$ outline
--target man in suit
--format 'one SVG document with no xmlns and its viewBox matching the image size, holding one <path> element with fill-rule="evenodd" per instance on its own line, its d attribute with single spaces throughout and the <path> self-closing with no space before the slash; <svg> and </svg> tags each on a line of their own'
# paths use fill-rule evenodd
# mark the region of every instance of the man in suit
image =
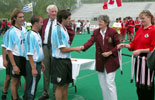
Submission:
<svg viewBox="0 0 155 100">
<path fill-rule="evenodd" d="M 98 24 L 99 24 L 99 28 L 95 30 L 94 30 L 93 34 L 89 40 L 82 46 L 81 47 L 83 51 L 87 50 L 90 47 L 95 43 L 96 47 L 96 70 L 98 71 L 98 75 L 99 81 L 102 91 L 102 95 L 104 100 L 117 100 L 117 96 L 115 82 L 115 72 L 119 67 L 120 66 L 119 63 L 118 55 L 117 44 L 119 44 L 120 43 L 118 33 L 113 29 L 109 27 L 109 25 L 110 21 L 108 16 L 106 15 L 100 15 L 98 19 L 99 19 Z"/>
<path fill-rule="evenodd" d="M 49 17 L 50 18 L 44 19 L 43 24 L 41 31 L 41 36 L 43 43 L 43 48 L 44 56 L 45 56 L 43 61 L 45 65 L 45 70 L 43 74 L 44 82 L 44 90 L 42 96 L 38 99 L 41 100 L 45 100 L 49 98 L 49 87 L 51 75 L 51 71 L 52 61 L 53 60 L 52 55 L 51 53 L 52 49 L 51 37 L 52 31 L 56 25 L 57 23 L 56 19 L 58 10 L 56 6 L 54 5 L 49 5 L 46 10 Z M 54 96 L 55 87 L 57 86 L 53 85 L 53 94 Z"/>
</svg>

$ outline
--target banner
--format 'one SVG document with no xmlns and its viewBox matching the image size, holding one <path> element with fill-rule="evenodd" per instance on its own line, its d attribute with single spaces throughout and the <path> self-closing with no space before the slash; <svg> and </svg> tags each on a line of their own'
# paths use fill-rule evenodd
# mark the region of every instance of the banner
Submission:
<svg viewBox="0 0 155 100">
<path fill-rule="evenodd" d="M 25 12 L 29 12 L 33 11 L 33 7 L 32 3 L 30 3 L 25 5 L 24 5 L 23 9 L 20 11 Z"/>
<path fill-rule="evenodd" d="M 106 9 L 110 9 L 118 7 L 121 7 L 122 5 L 122 1 L 120 0 L 107 0 L 109 1 L 104 1 L 103 9 L 105 10 Z"/>
</svg>

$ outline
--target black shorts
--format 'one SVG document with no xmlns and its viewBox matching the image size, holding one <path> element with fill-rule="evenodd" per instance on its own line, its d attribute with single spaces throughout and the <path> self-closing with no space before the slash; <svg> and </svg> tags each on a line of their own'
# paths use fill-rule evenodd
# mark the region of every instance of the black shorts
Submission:
<svg viewBox="0 0 155 100">
<path fill-rule="evenodd" d="M 53 66 L 51 71 L 52 75 L 51 76 L 51 80 L 53 84 L 62 85 L 68 84 L 72 82 L 73 82 L 72 75 L 72 64 L 70 59 L 60 59 L 62 58 L 58 59 L 54 58 L 52 64 Z"/>
<path fill-rule="evenodd" d="M 80 27 L 77 27 L 77 31 L 80 31 Z"/>
<path fill-rule="evenodd" d="M 8 63 L 8 64 L 6 68 L 6 75 L 11 75 L 11 63 L 9 59 L 8 55 L 6 55 L 6 59 Z"/>
<path fill-rule="evenodd" d="M 13 70 L 13 66 L 11 64 L 11 73 L 12 77 L 17 77 L 17 78 L 21 76 L 26 76 L 26 61 L 25 57 L 17 56 L 13 56 L 16 64 L 20 70 L 20 74 L 16 75 L 18 74 L 15 74 Z"/>
</svg>

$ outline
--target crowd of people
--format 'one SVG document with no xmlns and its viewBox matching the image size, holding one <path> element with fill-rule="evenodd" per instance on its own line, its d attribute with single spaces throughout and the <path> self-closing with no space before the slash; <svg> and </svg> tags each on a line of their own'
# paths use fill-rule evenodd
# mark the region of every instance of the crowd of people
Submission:
<svg viewBox="0 0 155 100">
<path fill-rule="evenodd" d="M 141 26 L 142 25 L 140 20 L 139 17 L 136 17 L 136 19 L 134 21 L 132 17 L 129 16 L 124 18 L 123 19 L 122 21 L 121 17 L 115 19 L 117 20 L 113 23 L 112 28 L 116 29 L 119 35 L 120 39 L 121 42 L 125 42 L 125 35 L 127 35 L 127 40 L 128 42 L 133 40 L 134 36 L 136 32 Z"/>
<path fill-rule="evenodd" d="M 23 100 L 34 100 L 36 95 L 37 87 L 39 81 L 41 76 L 41 69 L 43 72 L 43 93 L 38 100 L 45 100 L 50 98 L 49 89 L 50 83 L 54 84 L 53 85 L 53 95 L 56 100 L 67 100 L 69 83 L 73 83 L 72 74 L 71 52 L 75 51 L 79 53 L 88 49 L 95 43 L 96 51 L 96 70 L 98 73 L 98 78 L 102 92 L 103 100 L 117 100 L 117 94 L 115 82 L 115 75 L 116 71 L 120 66 L 119 62 L 118 51 L 124 47 L 128 48 L 130 50 L 134 51 L 132 55 L 136 56 L 136 75 L 135 73 L 136 81 L 137 93 L 139 100 L 154 100 L 154 80 L 152 80 L 154 77 L 154 72 L 148 69 L 146 63 L 144 66 L 146 55 L 150 52 L 154 50 L 155 44 L 155 33 L 154 18 L 150 11 L 143 11 L 138 15 L 141 20 L 140 27 L 136 27 L 136 33 L 133 39 L 133 26 L 139 25 L 135 20 L 133 25 L 132 17 L 127 23 L 126 19 L 123 19 L 122 26 L 123 28 L 120 29 L 120 34 L 125 33 L 126 26 L 128 25 L 128 33 L 131 34 L 130 39 L 130 44 L 120 43 L 120 39 L 119 32 L 109 26 L 110 20 L 108 15 L 99 15 L 98 22 L 99 28 L 95 29 L 89 40 L 81 46 L 75 47 L 70 47 L 74 38 L 75 31 L 71 24 L 71 13 L 66 10 L 62 10 L 58 11 L 56 5 L 49 5 L 46 10 L 47 12 L 48 18 L 44 19 L 39 15 L 33 15 L 30 20 L 31 20 L 32 27 L 29 31 L 23 26 L 25 21 L 24 17 L 24 13 L 17 9 L 17 8 L 13 10 L 11 17 L 11 27 L 5 32 L 2 45 L 3 60 L 3 64 L 6 68 L 6 77 L 3 88 L 2 93 L 1 100 L 7 100 L 8 89 L 11 79 L 11 92 L 12 100 L 22 100 L 18 94 L 18 90 L 20 85 L 21 76 L 24 76 L 25 82 L 23 89 L 24 91 L 23 96 Z M 77 34 L 80 34 L 81 29 L 79 20 L 76 25 Z M 88 25 L 85 26 L 90 26 L 90 22 L 88 20 Z M 140 69 L 146 69 L 143 71 Z M 115 21 L 119 22 L 118 19 Z M 116 25 L 112 26 L 115 27 Z"/>
<path fill-rule="evenodd" d="M 73 29 L 76 33 L 77 35 L 85 33 L 87 31 L 88 34 L 90 34 L 90 21 L 88 20 L 77 20 L 79 21 L 72 20 L 71 22 L 72 24 L 71 25 Z"/>
</svg>

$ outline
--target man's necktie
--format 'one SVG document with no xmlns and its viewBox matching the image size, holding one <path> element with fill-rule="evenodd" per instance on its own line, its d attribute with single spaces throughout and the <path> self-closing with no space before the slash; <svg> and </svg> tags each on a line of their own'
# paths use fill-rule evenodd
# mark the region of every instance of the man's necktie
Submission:
<svg viewBox="0 0 155 100">
<path fill-rule="evenodd" d="M 51 45 L 51 39 L 52 29 L 53 21 L 51 21 L 50 28 L 49 29 L 49 33 L 48 38 L 47 45 L 50 49 Z"/>
</svg>

